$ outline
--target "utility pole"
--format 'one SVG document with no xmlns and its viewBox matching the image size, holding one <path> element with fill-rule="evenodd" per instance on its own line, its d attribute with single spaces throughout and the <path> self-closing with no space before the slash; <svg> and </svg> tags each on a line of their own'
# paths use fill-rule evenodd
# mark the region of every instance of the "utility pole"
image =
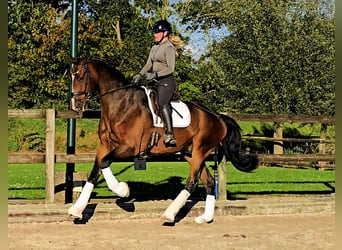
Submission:
<svg viewBox="0 0 342 250">
<path fill-rule="evenodd" d="M 71 34 L 71 44 L 70 51 L 72 57 L 77 57 L 78 39 L 77 34 L 78 36 L 78 0 L 72 0 L 72 11 Z M 73 203 L 73 174 L 75 171 L 75 163 L 66 163 L 66 174 L 65 178 L 66 182 L 65 197 L 65 203 Z M 75 141 L 76 125 L 76 121 L 73 117 L 67 120 L 67 148 L 66 150 L 67 154 L 75 154 Z M 69 85 L 69 97 L 68 102 L 69 111 L 71 108 L 71 102 L 70 102 L 72 95 L 71 90 L 72 92 L 72 83 L 70 80 Z"/>
</svg>

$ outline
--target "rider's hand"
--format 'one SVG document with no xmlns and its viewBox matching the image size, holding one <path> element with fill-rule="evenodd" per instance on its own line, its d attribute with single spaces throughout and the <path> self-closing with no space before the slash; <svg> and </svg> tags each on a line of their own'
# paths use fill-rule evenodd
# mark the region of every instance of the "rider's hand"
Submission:
<svg viewBox="0 0 342 250">
<path fill-rule="evenodd" d="M 153 72 L 154 73 L 147 73 L 144 75 L 147 81 L 151 81 L 157 78 L 157 73 Z"/>
<path fill-rule="evenodd" d="M 132 80 L 132 83 L 138 85 L 140 83 L 142 76 L 140 73 L 136 75 L 135 75 Z"/>
</svg>

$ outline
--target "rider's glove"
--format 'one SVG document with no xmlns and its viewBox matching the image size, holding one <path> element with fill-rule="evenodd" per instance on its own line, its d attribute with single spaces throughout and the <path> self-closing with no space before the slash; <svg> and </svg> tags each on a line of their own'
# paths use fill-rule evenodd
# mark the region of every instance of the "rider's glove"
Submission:
<svg viewBox="0 0 342 250">
<path fill-rule="evenodd" d="M 141 81 L 142 75 L 139 73 L 133 77 L 132 82 L 134 84 L 139 85 L 140 81 Z"/>
<path fill-rule="evenodd" d="M 147 73 L 144 75 L 147 81 L 151 81 L 157 78 L 157 73 L 155 72 L 151 73 Z"/>
</svg>

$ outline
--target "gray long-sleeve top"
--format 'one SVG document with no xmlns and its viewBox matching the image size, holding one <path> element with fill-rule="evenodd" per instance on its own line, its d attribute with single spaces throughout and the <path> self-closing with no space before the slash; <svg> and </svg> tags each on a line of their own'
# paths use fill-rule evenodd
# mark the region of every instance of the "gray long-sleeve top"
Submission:
<svg viewBox="0 0 342 250">
<path fill-rule="evenodd" d="M 169 75 L 173 73 L 175 69 L 175 63 L 176 53 L 174 45 L 168 40 L 164 42 L 153 46 L 152 47 L 145 65 L 139 73 L 143 75 L 148 72 L 156 72 L 158 77 L 161 77 Z"/>
</svg>

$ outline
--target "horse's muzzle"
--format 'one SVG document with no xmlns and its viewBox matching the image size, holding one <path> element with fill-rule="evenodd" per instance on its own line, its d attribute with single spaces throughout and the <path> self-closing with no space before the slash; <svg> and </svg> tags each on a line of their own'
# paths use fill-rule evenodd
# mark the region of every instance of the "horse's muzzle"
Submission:
<svg viewBox="0 0 342 250">
<path fill-rule="evenodd" d="M 86 107 L 86 105 L 90 100 L 92 97 L 92 92 L 82 91 L 80 92 L 72 92 L 71 102 L 70 104 L 71 110 L 78 112 L 85 111 Z"/>
<path fill-rule="evenodd" d="M 84 112 L 86 109 L 86 105 L 89 101 L 89 99 L 80 100 L 74 99 L 76 98 L 71 98 L 70 103 L 70 109 L 76 112 Z"/>
<path fill-rule="evenodd" d="M 80 111 L 80 106 L 79 108 L 76 104 L 76 102 L 75 98 L 71 98 L 70 102 L 70 106 L 71 110 L 78 112 Z"/>
</svg>

